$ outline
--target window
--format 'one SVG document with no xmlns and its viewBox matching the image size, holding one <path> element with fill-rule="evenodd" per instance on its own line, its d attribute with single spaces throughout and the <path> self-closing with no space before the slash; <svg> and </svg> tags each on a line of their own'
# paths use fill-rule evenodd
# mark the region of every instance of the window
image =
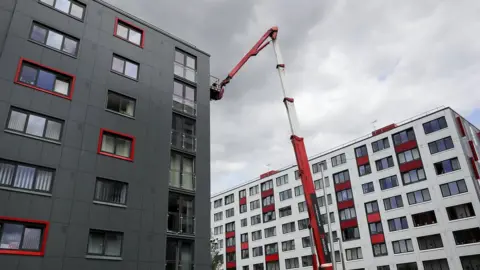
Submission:
<svg viewBox="0 0 480 270">
<path fill-rule="evenodd" d="M 224 234 L 223 233 L 223 225 L 219 225 L 221 226 L 214 227 L 214 235 Z"/>
<path fill-rule="evenodd" d="M 278 244 L 276 243 L 271 243 L 273 244 L 269 244 L 265 245 L 265 255 L 269 255 L 278 253 Z"/>
<path fill-rule="evenodd" d="M 390 232 L 407 229 L 409 228 L 407 220 L 405 216 L 402 217 L 395 218 L 393 219 L 389 219 L 388 222 Z"/>
<path fill-rule="evenodd" d="M 272 189 L 273 189 L 273 182 L 274 181 L 271 180 L 267 181 L 261 184 L 261 190 L 262 192 L 265 191 Z"/>
<path fill-rule="evenodd" d="M 295 240 L 291 239 L 293 240 L 290 240 L 282 242 L 282 251 L 296 250 L 295 249 Z"/>
<path fill-rule="evenodd" d="M 471 217 L 476 216 L 473 206 L 471 203 L 465 203 L 467 204 L 462 204 L 449 207 L 446 208 L 447 214 L 449 218 L 449 220 L 456 220 Z"/>
<path fill-rule="evenodd" d="M 294 188 L 295 196 L 300 196 L 304 194 L 303 186 L 298 186 Z"/>
<path fill-rule="evenodd" d="M 249 195 L 251 196 L 255 195 L 259 193 L 259 187 L 257 184 L 256 186 L 250 187 L 249 190 Z"/>
<path fill-rule="evenodd" d="M 438 223 L 437 222 L 436 216 L 434 211 L 432 210 L 430 211 L 414 214 L 412 215 L 412 219 L 414 227 L 419 227 L 434 224 Z"/>
<path fill-rule="evenodd" d="M 433 235 L 423 236 L 421 237 L 417 237 L 417 239 L 420 251 L 421 250 L 426 250 L 439 248 L 443 248 L 443 244 L 442 239 L 440 234 L 435 234 Z"/>
<path fill-rule="evenodd" d="M 134 117 L 135 111 L 136 102 L 135 99 L 128 97 L 118 93 L 112 91 L 108 91 L 107 98 L 107 110 L 113 111 L 126 116 Z"/>
<path fill-rule="evenodd" d="M 52 7 L 57 10 L 61 12 L 69 15 L 77 19 L 82 20 L 83 20 L 84 14 L 84 13 L 86 6 L 80 2 L 67 0 L 40 0 L 40 2 Z"/>
<path fill-rule="evenodd" d="M 226 219 L 227 218 L 234 216 L 234 208 L 232 208 L 225 210 Z"/>
<path fill-rule="evenodd" d="M 276 236 L 276 228 L 275 226 L 273 227 L 267 228 L 264 230 L 264 234 L 265 238 L 273 237 Z"/>
<path fill-rule="evenodd" d="M 249 242 L 248 241 L 248 233 L 245 233 L 240 235 L 241 237 L 241 243 Z"/>
<path fill-rule="evenodd" d="M 229 237 L 231 238 L 226 238 L 226 247 L 236 246 L 235 245 L 235 237 Z"/>
<path fill-rule="evenodd" d="M 288 174 L 286 174 L 282 176 L 276 178 L 276 185 L 279 186 L 283 185 L 288 183 Z"/>
<path fill-rule="evenodd" d="M 339 211 L 339 216 L 341 221 L 347 220 L 351 219 L 356 218 L 356 212 L 354 207 L 350 207 L 352 208 L 347 208 Z"/>
<path fill-rule="evenodd" d="M 4 160 L 0 160 L 0 186 L 4 186 L 22 190 L 27 190 L 44 193 L 51 193 L 51 189 L 54 178 L 55 170 L 51 169 L 27 164 L 23 163 L 15 162 Z"/>
<path fill-rule="evenodd" d="M 381 222 L 377 222 L 375 223 L 370 223 L 368 224 L 369 226 L 370 235 L 380 234 L 383 233 L 383 227 Z"/>
<path fill-rule="evenodd" d="M 253 241 L 257 240 L 262 239 L 262 234 L 261 232 L 263 231 L 259 230 L 257 231 L 255 231 L 251 233 L 252 235 L 252 241 Z"/>
<path fill-rule="evenodd" d="M 332 198 L 331 194 L 327 194 L 327 201 L 330 206 L 332 203 Z"/>
<path fill-rule="evenodd" d="M 196 82 L 196 63 L 197 61 L 195 57 L 184 52 L 177 50 L 176 49 L 175 54 L 174 73 L 175 75 L 193 82 Z"/>
<path fill-rule="evenodd" d="M 280 201 L 282 201 L 292 198 L 292 190 L 290 189 L 283 191 L 279 193 Z"/>
<path fill-rule="evenodd" d="M 114 54 L 112 60 L 112 65 L 111 70 L 115 72 L 136 80 L 138 79 L 138 76 L 139 64 L 137 63 L 120 56 Z"/>
<path fill-rule="evenodd" d="M 97 201 L 110 203 L 122 205 L 126 205 L 127 194 L 128 184 L 123 182 L 97 178 L 96 182 L 94 200 Z"/>
<path fill-rule="evenodd" d="M 387 248 L 385 243 L 381 243 L 377 244 L 374 244 L 372 245 L 374 257 L 387 256 L 388 254 Z M 379 269 L 383 269 L 381 268 L 376 268 Z"/>
<path fill-rule="evenodd" d="M 425 134 L 429 134 L 434 132 L 448 127 L 446 120 L 444 116 L 441 117 L 433 120 L 432 120 L 423 124 L 423 129 L 424 127 Z"/>
<path fill-rule="evenodd" d="M 359 177 L 360 176 L 362 176 L 367 175 L 371 173 L 371 167 L 369 163 L 366 164 L 358 166 Z"/>
<path fill-rule="evenodd" d="M 379 182 L 381 190 L 384 190 L 389 189 L 395 187 L 399 185 L 398 182 L 397 175 L 393 175 L 388 177 L 380 179 Z"/>
<path fill-rule="evenodd" d="M 350 189 L 345 189 L 347 190 L 343 190 L 336 193 L 338 203 L 339 202 L 348 201 L 348 200 L 352 200 L 353 198 L 352 190 Z"/>
<path fill-rule="evenodd" d="M 262 256 L 263 256 L 263 249 L 260 245 L 260 247 L 256 247 L 252 248 L 253 257 Z M 254 267 L 255 269 L 255 264 Z M 263 267 L 262 268 L 263 270 Z"/>
<path fill-rule="evenodd" d="M 299 203 L 298 204 L 298 209 L 301 214 L 303 212 L 306 211 L 306 202 L 304 201 Z"/>
<path fill-rule="evenodd" d="M 104 129 L 100 129 L 100 135 L 98 151 L 99 154 L 105 155 L 122 159 L 126 160 L 133 161 L 134 155 L 135 138 L 132 136 L 111 131 Z"/>
<path fill-rule="evenodd" d="M 195 190 L 195 161 L 193 157 L 172 151 L 171 154 L 170 179 L 170 186 L 173 187 L 192 191 Z"/>
<path fill-rule="evenodd" d="M 115 24 L 114 35 L 133 44 L 134 44 L 143 48 L 144 42 L 144 31 L 128 22 L 125 21 L 118 18 L 116 18 Z"/>
<path fill-rule="evenodd" d="M 417 266 L 416 262 L 413 262 L 409 263 L 405 263 L 395 265 L 397 266 L 397 270 L 418 270 L 418 266 Z"/>
<path fill-rule="evenodd" d="M 460 165 L 458 159 L 459 158 L 454 158 L 446 160 L 440 162 L 434 163 L 435 170 L 437 175 L 439 175 L 455 171 L 460 169 Z"/>
<path fill-rule="evenodd" d="M 333 242 L 337 242 L 338 241 L 337 232 L 338 231 L 332 231 L 332 234 Z"/>
<path fill-rule="evenodd" d="M 342 230 L 342 235 L 343 241 L 348 241 L 358 239 L 360 238 L 360 235 L 358 227 L 351 227 Z"/>
<path fill-rule="evenodd" d="M 192 152 L 196 152 L 195 124 L 195 121 L 191 119 L 177 114 L 173 114 L 172 119 L 171 144 L 173 147 Z"/>
<path fill-rule="evenodd" d="M 222 199 L 221 198 L 214 201 L 214 208 L 217 208 L 222 206 Z"/>
<path fill-rule="evenodd" d="M 465 182 L 464 179 L 460 179 L 462 180 L 453 181 L 445 184 L 440 185 L 441 192 L 443 197 L 446 197 L 459 194 L 468 192 L 468 190 Z"/>
<path fill-rule="evenodd" d="M 253 264 L 253 270 L 264 270 L 264 265 L 263 263 L 259 263 L 257 264 Z"/>
<path fill-rule="evenodd" d="M 377 266 L 377 270 L 390 270 L 390 266 L 389 265 L 386 265 L 382 266 Z"/>
<path fill-rule="evenodd" d="M 329 177 L 327 176 L 325 176 L 323 180 L 324 180 L 324 185 L 325 187 L 329 187 L 330 186 Z"/>
<path fill-rule="evenodd" d="M 318 162 L 312 165 L 312 171 L 314 174 L 320 172 L 322 168 L 322 166 L 324 171 L 327 170 L 327 165 L 325 159 L 324 161 Z"/>
<path fill-rule="evenodd" d="M 298 230 L 303 230 L 308 228 L 309 223 L 309 219 L 307 218 L 299 220 L 298 221 Z"/>
<path fill-rule="evenodd" d="M 415 134 L 413 130 L 413 128 L 410 128 L 395 134 L 393 136 L 394 145 L 396 146 L 409 141 L 415 140 Z"/>
<path fill-rule="evenodd" d="M 296 228 L 295 230 L 295 222 L 290 222 L 282 225 L 282 230 L 283 234 L 292 233 L 290 232 L 295 232 Z"/>
<path fill-rule="evenodd" d="M 173 109 L 191 115 L 196 116 L 196 89 L 189 85 L 178 81 L 174 81 L 173 94 Z"/>
<path fill-rule="evenodd" d="M 388 138 L 385 138 L 372 142 L 372 149 L 374 153 L 388 148 L 390 147 Z"/>
<path fill-rule="evenodd" d="M 243 213 L 247 212 L 247 205 L 245 204 L 243 204 L 239 206 L 239 212 L 241 213 Z"/>
<path fill-rule="evenodd" d="M 476 254 L 478 255 L 462 256 L 460 257 L 461 265 L 462 263 L 462 268 L 465 270 L 473 270 L 476 268 L 478 269 L 480 266 L 480 254 Z"/>
<path fill-rule="evenodd" d="M 397 154 L 399 164 L 403 164 L 411 161 L 420 159 L 420 154 L 418 148 L 414 148 Z"/>
<path fill-rule="evenodd" d="M 230 253 L 226 253 L 226 260 L 227 264 L 228 262 L 232 262 L 236 261 L 236 253 L 234 252 L 228 252 Z"/>
<path fill-rule="evenodd" d="M 462 245 L 466 244 L 479 243 L 480 241 L 480 230 L 479 226 L 474 228 L 466 229 L 463 230 L 453 231 L 453 235 L 455 239 L 456 245 Z"/>
<path fill-rule="evenodd" d="M 431 154 L 437 154 L 435 153 L 446 151 L 446 150 L 454 148 L 454 144 L 452 139 L 450 136 L 428 143 L 429 149 Z"/>
<path fill-rule="evenodd" d="M 343 183 L 347 181 L 350 181 L 349 172 L 350 171 L 347 170 L 340 172 L 333 175 L 334 183 L 337 184 Z"/>
<path fill-rule="evenodd" d="M 416 191 L 407 193 L 407 196 L 409 204 L 411 205 L 419 203 L 426 202 L 431 200 L 431 197 L 428 188 L 426 189 L 418 190 Z"/>
<path fill-rule="evenodd" d="M 262 199 L 262 205 L 263 207 L 274 204 L 275 203 L 274 196 L 272 195 L 267 197 L 266 197 Z"/>
<path fill-rule="evenodd" d="M 303 256 L 301 257 L 302 263 L 302 267 L 308 267 L 313 265 L 312 259 L 312 255 L 306 255 L 308 256 Z"/>
<path fill-rule="evenodd" d="M 411 239 L 402 239 L 404 240 L 392 241 L 392 242 L 394 253 L 395 254 L 399 254 L 408 252 L 412 252 L 414 251 Z"/>
<path fill-rule="evenodd" d="M 404 185 L 412 184 L 421 181 L 426 180 L 426 177 L 425 172 L 423 168 L 419 168 L 421 169 L 416 169 L 406 172 L 402 174 L 403 182 Z"/>
<path fill-rule="evenodd" d="M 318 190 L 323 188 L 324 184 L 323 185 L 323 180 L 321 179 L 317 180 L 314 181 L 314 186 L 315 190 Z"/>
<path fill-rule="evenodd" d="M 234 221 L 226 224 L 225 225 L 225 231 L 228 232 L 234 232 L 235 230 L 235 223 Z"/>
<path fill-rule="evenodd" d="M 368 156 L 368 151 L 366 145 L 365 145 L 355 148 L 355 152 L 356 158 L 359 158 L 364 156 Z"/>
<path fill-rule="evenodd" d="M 311 240 L 309 236 L 304 236 L 306 237 L 302 237 L 302 247 L 304 248 L 311 247 Z"/>
<path fill-rule="evenodd" d="M 363 259 L 363 257 L 361 247 L 356 247 L 358 248 L 345 249 L 346 256 L 346 260 L 348 261 L 355 260 Z"/>
<path fill-rule="evenodd" d="M 323 207 L 325 204 L 325 197 L 323 196 L 321 196 L 317 198 L 318 203 L 320 207 Z"/>
<path fill-rule="evenodd" d="M 335 221 L 335 216 L 334 212 L 330 212 L 329 215 L 330 223 L 334 223 Z"/>
<path fill-rule="evenodd" d="M 295 177 L 295 181 L 296 180 L 300 179 L 300 174 L 299 170 L 296 170 L 294 173 Z"/>
<path fill-rule="evenodd" d="M 252 216 L 251 219 L 251 225 L 255 225 L 261 223 L 261 217 L 259 213 L 258 215 Z"/>
<path fill-rule="evenodd" d="M 263 221 L 264 223 L 269 222 L 275 220 L 276 220 L 276 216 L 275 211 L 271 211 L 269 212 L 263 213 Z"/>
<path fill-rule="evenodd" d="M 223 212 L 217 212 L 219 213 L 215 213 L 214 216 L 214 221 L 219 221 L 223 219 Z"/>
<path fill-rule="evenodd" d="M 44 92 L 68 99 L 72 99 L 73 88 L 75 81 L 75 76 L 42 65 L 27 59 L 21 58 L 19 64 L 18 71 L 15 78 L 15 83 Z"/>
<path fill-rule="evenodd" d="M 444 259 L 431 260 L 427 261 L 423 261 L 423 264 L 424 270 L 450 270 L 447 259 L 443 258 Z M 469 268 L 465 268 L 463 269 L 467 269 Z M 473 267 L 472 269 L 474 269 Z"/>
<path fill-rule="evenodd" d="M 48 232 L 49 226 L 48 222 L 5 217 L 0 217 L 0 254 L 15 254 L 24 255 L 43 256 L 46 248 L 41 244 L 46 240 L 45 238 Z"/>
<path fill-rule="evenodd" d="M 373 182 L 367 182 L 369 183 L 362 184 L 362 186 L 363 194 L 367 194 L 368 193 L 374 192 L 374 187 Z"/>
<path fill-rule="evenodd" d="M 403 201 L 401 195 L 396 195 L 398 196 L 394 196 L 384 199 L 384 204 L 385 210 L 388 210 L 403 207 Z"/>
<path fill-rule="evenodd" d="M 372 213 L 379 212 L 379 209 L 377 201 L 373 201 L 365 203 L 365 207 L 367 215 Z"/>
<path fill-rule="evenodd" d="M 392 156 L 388 156 L 388 157 L 383 158 L 379 160 L 375 161 L 376 165 L 377 171 L 380 171 L 394 166 L 394 164 Z"/>
<path fill-rule="evenodd" d="M 335 167 L 342 164 L 346 163 L 346 157 L 345 153 L 342 153 L 342 154 L 335 156 L 331 158 L 332 166 L 333 167 Z"/>
<path fill-rule="evenodd" d="M 335 251 L 334 256 L 335 254 L 335 262 L 340 262 L 341 260 L 340 256 L 340 252 L 339 251 Z"/>
<path fill-rule="evenodd" d="M 300 268 L 299 267 L 299 259 L 297 258 L 288 258 L 290 259 L 285 259 L 285 265 L 286 269 Z M 284 241 L 282 244 L 282 246 L 284 242 L 285 243 Z M 285 251 L 284 249 L 283 251 Z"/>
<path fill-rule="evenodd" d="M 114 257 L 121 257 L 122 244 L 123 240 L 123 233 L 117 232 L 112 232 L 96 230 L 90 230 L 88 242 L 88 249 L 87 253 L 90 255 L 94 255 Z"/>
<path fill-rule="evenodd" d="M 219 248 L 223 248 L 224 246 L 223 242 L 224 244 L 224 240 L 222 239 L 220 239 L 218 240 Z M 223 261 L 223 256 L 222 259 Z"/>
<path fill-rule="evenodd" d="M 289 206 L 281 208 L 279 210 L 279 216 L 280 218 L 284 217 L 289 216 L 292 214 L 291 207 L 292 206 Z"/>
<path fill-rule="evenodd" d="M 242 249 L 241 252 L 241 257 L 242 259 L 246 259 L 249 258 L 249 249 Z"/>
<path fill-rule="evenodd" d="M 253 210 L 260 208 L 260 202 L 257 198 L 257 200 L 251 201 L 250 204 L 250 209 Z"/>
<path fill-rule="evenodd" d="M 30 40 L 43 44 L 46 46 L 73 56 L 76 56 L 78 47 L 79 40 L 78 39 L 61 32 L 53 29 L 37 22 L 33 22 L 30 34 Z"/>
<path fill-rule="evenodd" d="M 225 196 L 225 205 L 226 205 L 230 204 L 234 202 L 234 194 L 228 194 L 230 195 Z"/>
<path fill-rule="evenodd" d="M 248 224 L 247 218 L 243 218 L 242 220 L 241 218 L 241 227 L 245 227 L 249 225 Z"/>
</svg>

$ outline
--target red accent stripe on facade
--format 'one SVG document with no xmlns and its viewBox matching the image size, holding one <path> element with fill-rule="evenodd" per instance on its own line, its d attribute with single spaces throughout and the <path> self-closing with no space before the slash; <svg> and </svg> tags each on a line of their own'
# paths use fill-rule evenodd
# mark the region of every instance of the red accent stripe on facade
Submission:
<svg viewBox="0 0 480 270">
<path fill-rule="evenodd" d="M 479 174 L 477 166 L 475 160 L 472 158 L 470 158 L 470 163 L 471 161 L 473 171 L 474 173 L 475 179 L 479 179 L 480 181 L 480 174 Z"/>
<path fill-rule="evenodd" d="M 279 261 L 279 254 L 277 253 L 273 254 L 267 255 L 265 257 L 265 261 L 268 262 Z"/>
<path fill-rule="evenodd" d="M 385 239 L 384 234 L 374 234 L 376 235 L 371 235 L 371 243 L 373 244 L 384 243 L 385 241 Z"/>
<path fill-rule="evenodd" d="M 225 238 L 228 238 L 235 237 L 235 231 L 230 231 L 232 232 L 226 232 L 225 234 Z"/>
<path fill-rule="evenodd" d="M 249 247 L 249 243 L 248 242 L 244 242 L 242 243 L 241 244 L 241 250 L 248 249 Z"/>
<path fill-rule="evenodd" d="M 248 198 L 244 197 L 239 199 L 239 204 L 242 205 L 246 204 L 247 202 L 246 198 L 247 199 Z"/>
<path fill-rule="evenodd" d="M 12 217 L 0 216 L 0 221 L 6 221 L 17 222 L 25 224 L 32 224 L 39 225 L 43 226 L 43 229 L 41 242 L 40 249 L 37 251 L 32 251 L 10 250 L 0 250 L 0 254 L 18 255 L 29 256 L 44 256 L 46 247 L 47 237 L 48 239 L 49 225 L 50 225 L 48 221 L 33 220 L 29 219 L 18 218 Z"/>
<path fill-rule="evenodd" d="M 101 127 L 98 143 L 97 149 L 97 153 L 103 155 L 120 159 L 128 161 L 132 161 L 134 160 L 135 146 L 135 137 L 130 135 L 110 130 L 102 128 Z M 108 133 L 131 139 L 131 142 L 130 157 L 126 157 L 113 154 L 101 151 L 103 136 L 104 133 Z"/>
<path fill-rule="evenodd" d="M 235 251 L 235 246 L 228 246 L 230 247 L 226 247 L 226 253 L 236 252 Z"/>
<path fill-rule="evenodd" d="M 370 223 L 379 222 L 381 219 L 380 213 L 378 212 L 374 213 L 372 213 L 367 215 L 367 219 L 368 223 Z"/>
<path fill-rule="evenodd" d="M 395 150 L 397 154 L 398 153 L 406 151 L 414 148 L 417 147 L 417 143 L 416 140 L 411 140 L 399 145 L 395 146 Z"/>
<path fill-rule="evenodd" d="M 478 161 L 478 156 L 476 151 L 475 148 L 473 141 L 470 140 L 469 143 L 473 158 L 476 161 Z"/>
<path fill-rule="evenodd" d="M 372 132 L 372 136 L 375 136 L 383 133 L 393 129 L 398 126 L 395 125 L 397 124 L 392 124 L 388 125 L 382 128 L 376 130 Z"/>
<path fill-rule="evenodd" d="M 261 197 L 263 198 L 273 195 L 273 189 L 269 189 L 269 190 L 262 191 L 261 193 Z"/>
<path fill-rule="evenodd" d="M 142 48 L 144 48 L 145 35 L 145 31 L 141 28 L 136 26 L 131 23 L 117 17 L 116 17 L 115 21 L 114 30 L 114 36 L 133 44 Z M 141 40 L 140 45 L 138 45 L 116 34 L 118 25 L 119 21 L 120 22 L 140 32 L 141 32 Z"/>
<path fill-rule="evenodd" d="M 236 268 L 236 261 L 232 261 L 234 262 L 228 262 L 226 263 L 226 267 L 227 269 Z"/>
<path fill-rule="evenodd" d="M 356 159 L 358 167 L 359 166 L 369 163 L 367 162 L 369 162 L 369 158 L 367 154 L 366 156 L 363 156 Z"/>
<path fill-rule="evenodd" d="M 415 160 L 401 164 L 400 163 L 399 169 L 401 173 L 406 172 L 415 169 L 421 168 L 423 165 L 422 160 L 420 159 L 416 159 L 418 160 Z"/>
<path fill-rule="evenodd" d="M 339 211 L 340 210 L 351 207 L 354 207 L 354 203 L 353 199 L 349 200 L 340 202 L 337 203 L 337 207 Z"/>
<path fill-rule="evenodd" d="M 335 191 L 339 191 L 351 188 L 351 183 L 349 179 L 348 181 L 344 182 L 345 183 L 335 184 Z"/>
<path fill-rule="evenodd" d="M 260 175 L 260 179 L 262 179 L 270 176 L 277 173 L 277 172 L 276 170 L 272 170 L 270 171 L 269 171 Z"/>
<path fill-rule="evenodd" d="M 461 117 L 457 116 L 456 119 L 460 132 L 461 136 L 462 137 L 466 136 L 465 130 L 463 125 Z"/>
<path fill-rule="evenodd" d="M 356 218 L 354 219 L 347 220 L 345 221 L 341 221 L 340 225 L 342 230 L 343 229 L 344 229 L 352 227 L 358 226 L 358 222 Z"/>
<path fill-rule="evenodd" d="M 274 211 L 275 209 L 275 204 L 269 204 L 271 205 L 264 206 L 262 209 L 262 213 L 271 212 L 269 211 Z"/>
</svg>

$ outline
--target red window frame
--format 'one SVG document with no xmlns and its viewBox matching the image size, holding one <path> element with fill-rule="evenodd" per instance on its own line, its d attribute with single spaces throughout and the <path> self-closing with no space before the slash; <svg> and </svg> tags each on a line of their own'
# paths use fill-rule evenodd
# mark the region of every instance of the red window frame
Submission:
<svg viewBox="0 0 480 270">
<path fill-rule="evenodd" d="M 130 135 L 110 130 L 102 128 L 101 128 L 98 142 L 97 151 L 98 154 L 116 158 L 128 161 L 132 161 L 134 160 L 135 146 L 135 137 Z M 108 133 L 130 139 L 132 140 L 130 151 L 130 157 L 125 157 L 106 152 L 101 151 L 102 144 L 103 138 L 104 133 Z"/>
<path fill-rule="evenodd" d="M 47 221 L 34 220 L 19 218 L 0 216 L 0 220 L 3 221 L 7 221 L 25 224 L 33 224 L 43 226 L 42 237 L 39 251 L 32 251 L 14 250 L 0 249 L 0 254 L 16 255 L 31 256 L 44 256 L 45 252 L 46 244 L 48 236 L 49 226 L 49 222 Z"/>
<path fill-rule="evenodd" d="M 35 90 L 47 93 L 56 96 L 70 100 L 72 100 L 74 89 L 76 78 L 76 76 L 59 70 L 51 67 L 46 66 L 35 61 L 21 57 L 18 65 L 14 80 L 15 83 L 23 86 L 31 88 Z M 27 63 L 52 72 L 71 78 L 69 89 L 69 95 L 64 95 L 35 86 L 22 82 L 19 80 L 22 67 L 23 63 Z"/>
<path fill-rule="evenodd" d="M 123 40 L 129 43 L 139 47 L 143 49 L 144 47 L 145 33 L 144 29 L 141 28 L 125 20 L 116 17 L 115 20 L 114 30 L 113 35 L 118 38 Z M 140 32 L 141 32 L 141 40 L 140 45 L 134 43 L 116 34 L 118 25 L 119 22 L 131 28 Z"/>
</svg>

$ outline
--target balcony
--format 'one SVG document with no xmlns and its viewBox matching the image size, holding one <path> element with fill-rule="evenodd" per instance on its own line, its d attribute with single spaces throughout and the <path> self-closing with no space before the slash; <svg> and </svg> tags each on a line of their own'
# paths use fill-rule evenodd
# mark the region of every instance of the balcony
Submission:
<svg viewBox="0 0 480 270">
<path fill-rule="evenodd" d="M 167 228 L 168 232 L 170 232 L 180 234 L 191 234 L 191 235 L 195 234 L 195 217 L 191 216 L 182 215 L 179 213 L 169 212 L 167 216 Z"/>
<path fill-rule="evenodd" d="M 193 173 L 189 173 L 181 171 L 171 170 L 170 171 L 170 179 L 169 183 L 170 187 L 187 190 L 190 191 L 195 191 L 195 174 Z"/>
<path fill-rule="evenodd" d="M 172 130 L 171 133 L 171 143 L 172 147 L 186 151 L 191 152 L 196 152 L 196 137 L 191 135 L 186 134 L 178 131 Z"/>
<path fill-rule="evenodd" d="M 194 265 L 193 263 L 189 261 L 181 262 L 181 261 L 179 262 L 171 260 L 167 260 L 165 270 L 192 270 L 194 269 Z"/>
<path fill-rule="evenodd" d="M 194 83 L 196 83 L 196 74 L 197 74 L 196 70 L 189 67 L 183 65 L 179 63 L 175 62 L 174 65 L 174 74 L 178 76 Z"/>
<path fill-rule="evenodd" d="M 176 111 L 178 111 L 187 114 L 187 115 L 196 116 L 197 112 L 197 106 L 195 102 L 191 100 L 187 99 L 182 96 L 174 94 L 173 97 L 173 101 L 172 108 Z"/>
</svg>

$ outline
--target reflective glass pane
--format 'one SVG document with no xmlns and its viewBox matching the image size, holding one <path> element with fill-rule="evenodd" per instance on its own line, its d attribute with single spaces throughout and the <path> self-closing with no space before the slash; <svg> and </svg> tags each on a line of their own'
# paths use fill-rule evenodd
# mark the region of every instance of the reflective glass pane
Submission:
<svg viewBox="0 0 480 270">
<path fill-rule="evenodd" d="M 100 255 L 103 253 L 104 243 L 104 234 L 102 233 L 91 232 L 89 236 L 88 249 L 88 253 L 91 254 L 96 254 Z"/>
<path fill-rule="evenodd" d="M 138 44 L 136 45 L 141 45 L 141 40 L 142 34 L 139 32 L 132 29 L 130 29 L 130 32 L 128 40 L 133 43 Z"/>
<path fill-rule="evenodd" d="M 175 53 L 175 61 L 179 63 L 184 64 L 184 54 L 181 53 L 177 51 Z"/>
<path fill-rule="evenodd" d="M 35 185 L 34 189 L 36 190 L 45 191 L 50 191 L 51 182 L 53 178 L 53 172 L 49 171 L 37 170 L 37 173 L 35 181 Z"/>
<path fill-rule="evenodd" d="M 185 76 L 185 78 L 189 80 L 194 82 L 196 81 L 195 76 L 196 75 L 194 70 L 188 69 L 188 68 L 184 71 L 186 71 Z"/>
<path fill-rule="evenodd" d="M 10 117 L 8 125 L 8 129 L 11 129 L 24 132 L 23 131 L 25 126 L 27 115 L 23 113 L 15 111 L 12 111 Z"/>
<path fill-rule="evenodd" d="M 181 77 L 184 77 L 184 67 L 181 66 L 177 64 L 175 64 L 174 67 L 174 74 Z"/>
<path fill-rule="evenodd" d="M 196 59 L 188 56 L 186 57 L 187 59 L 186 66 L 191 68 L 194 69 L 196 68 Z"/>
<path fill-rule="evenodd" d="M 116 138 L 116 145 L 115 154 L 126 157 L 130 157 L 131 142 L 132 141 L 121 138 Z"/>
<path fill-rule="evenodd" d="M 108 233 L 106 237 L 106 241 L 105 254 L 107 256 L 117 256 L 117 257 L 121 255 L 122 238 L 121 235 Z"/>
<path fill-rule="evenodd" d="M 122 60 L 118 58 L 114 57 L 113 58 L 112 65 L 112 69 L 118 72 L 123 73 L 124 69 L 125 61 Z"/>
<path fill-rule="evenodd" d="M 38 77 L 36 85 L 41 88 L 47 90 L 53 90 L 54 85 L 56 77 L 54 74 L 41 70 L 40 70 L 38 74 Z"/>
<path fill-rule="evenodd" d="M 459 190 L 461 193 L 469 191 L 467 189 L 467 188 L 466 184 L 464 180 L 461 180 L 457 182 Z"/>
<path fill-rule="evenodd" d="M 2 237 L 0 241 L 0 248 L 3 249 L 19 249 L 23 231 L 24 226 L 19 224 L 13 224 L 5 223 L 3 224 L 2 233 Z"/>
<path fill-rule="evenodd" d="M 60 138 L 61 131 L 62 127 L 62 124 L 57 122 L 48 120 L 47 125 L 46 131 L 45 133 L 45 137 L 50 139 L 59 140 Z"/>
<path fill-rule="evenodd" d="M 459 192 L 456 182 L 450 182 L 452 183 L 448 183 L 449 189 L 450 189 L 450 193 L 453 195 L 458 194 Z"/>
<path fill-rule="evenodd" d="M 43 132 L 45 128 L 45 124 L 46 120 L 45 118 L 33 115 L 30 115 L 28 121 L 26 131 L 27 134 L 30 134 L 36 136 L 43 136 Z"/>
<path fill-rule="evenodd" d="M 81 6 L 74 3 L 72 3 L 72 5 L 70 13 L 73 16 L 79 19 L 83 19 L 84 7 Z"/>
<path fill-rule="evenodd" d="M 65 37 L 63 48 L 62 50 L 67 53 L 68 53 L 72 55 L 76 55 L 77 49 L 77 41 L 73 40 L 69 38 Z"/>
<path fill-rule="evenodd" d="M 183 85 L 177 82 L 174 82 L 174 95 L 176 95 L 182 97 L 183 97 Z"/>
<path fill-rule="evenodd" d="M 41 236 L 42 230 L 37 228 L 25 228 L 24 233 L 24 237 L 22 243 L 22 249 L 33 250 L 37 250 L 40 248 Z"/>
<path fill-rule="evenodd" d="M 42 0 L 40 1 L 51 6 L 53 6 L 54 2 L 54 0 Z"/>
<path fill-rule="evenodd" d="M 0 185 L 11 185 L 15 170 L 15 166 L 10 164 L 4 163 L 0 163 Z"/>
<path fill-rule="evenodd" d="M 24 166 L 19 165 L 17 168 L 13 186 L 18 188 L 27 189 L 32 189 L 35 175 L 35 168 Z"/>
<path fill-rule="evenodd" d="M 69 13 L 70 5 L 70 0 L 56 0 L 55 7 L 57 9 L 63 12 L 68 13 Z"/>
<path fill-rule="evenodd" d="M 48 33 L 46 44 L 47 45 L 56 49 L 60 50 L 62 46 L 63 39 L 63 35 L 60 34 L 50 30 Z"/>
<path fill-rule="evenodd" d="M 24 66 L 23 65 L 22 70 L 19 80 L 22 82 L 33 85 L 35 83 L 37 75 L 37 69 L 33 68 L 29 66 Z"/>
<path fill-rule="evenodd" d="M 126 62 L 125 75 L 136 79 L 138 75 L 138 65 L 134 64 L 130 62 Z"/>
<path fill-rule="evenodd" d="M 127 28 L 124 26 L 120 24 L 117 25 L 116 35 L 117 35 L 125 39 L 129 38 L 128 37 L 128 28 Z"/>
<path fill-rule="evenodd" d="M 32 29 L 32 31 L 30 37 L 33 40 L 43 43 L 45 42 L 46 34 L 47 36 L 47 30 L 39 26 L 35 25 L 34 25 Z"/>
<path fill-rule="evenodd" d="M 111 136 L 105 134 L 103 135 L 101 151 L 105 152 L 112 153 L 114 152 L 115 142 L 115 138 Z"/>
<path fill-rule="evenodd" d="M 61 94 L 66 95 L 70 94 L 69 93 L 69 83 L 65 81 L 59 80 L 57 79 L 55 82 L 55 84 L 54 91 Z"/>
</svg>

